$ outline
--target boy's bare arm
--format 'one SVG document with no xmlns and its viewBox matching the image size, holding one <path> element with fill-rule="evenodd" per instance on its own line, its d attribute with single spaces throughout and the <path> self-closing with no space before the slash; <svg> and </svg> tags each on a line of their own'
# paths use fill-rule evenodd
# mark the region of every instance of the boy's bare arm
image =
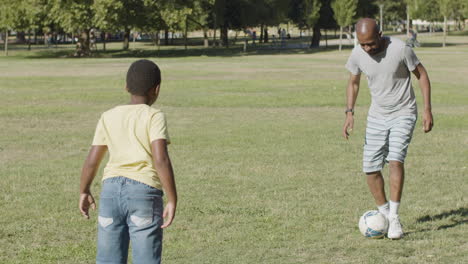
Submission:
<svg viewBox="0 0 468 264">
<path fill-rule="evenodd" d="M 431 86 L 429 78 L 427 72 L 422 64 L 419 64 L 413 71 L 413 73 L 419 81 L 419 85 L 421 89 L 424 104 L 423 123 L 423 129 L 426 134 L 431 131 L 434 124 L 432 113 L 431 100 Z"/>
<path fill-rule="evenodd" d="M 358 95 L 360 83 L 360 80 L 361 74 L 356 75 L 350 74 L 350 77 L 348 83 L 346 92 L 347 98 L 347 109 L 354 109 L 355 103 Z M 349 133 L 351 131 L 352 131 L 354 125 L 354 121 L 353 112 L 347 112 L 345 121 L 342 132 L 345 139 L 348 139 Z"/>
<path fill-rule="evenodd" d="M 95 201 L 91 193 L 90 188 L 92 182 L 99 168 L 101 162 L 107 151 L 107 146 L 103 145 L 98 146 L 92 146 L 90 150 L 86 160 L 83 166 L 82 171 L 80 183 L 80 194 L 79 207 L 80 211 L 85 218 L 89 219 L 89 208 L 96 209 Z"/>
<path fill-rule="evenodd" d="M 165 139 L 154 140 L 151 144 L 152 146 L 152 150 L 153 160 L 154 166 L 157 172 L 166 195 L 167 195 L 167 203 L 164 210 L 163 217 L 165 221 L 161 228 L 167 228 L 172 222 L 175 216 L 176 209 L 177 203 L 177 194 L 176 187 L 172 165 L 169 156 L 167 149 L 167 144 Z"/>
</svg>

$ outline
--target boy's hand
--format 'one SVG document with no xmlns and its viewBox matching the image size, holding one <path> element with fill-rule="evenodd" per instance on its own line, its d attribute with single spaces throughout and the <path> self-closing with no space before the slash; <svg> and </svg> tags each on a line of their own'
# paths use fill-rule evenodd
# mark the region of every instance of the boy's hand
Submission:
<svg viewBox="0 0 468 264">
<path fill-rule="evenodd" d="M 89 219 L 89 210 L 90 206 L 94 211 L 96 208 L 96 206 L 95 201 L 91 193 L 81 193 L 80 195 L 79 204 L 79 208 L 82 215 L 87 219 Z"/>
<path fill-rule="evenodd" d="M 176 207 L 175 203 L 171 202 L 168 202 L 165 207 L 163 214 L 164 223 L 161 227 L 161 228 L 165 228 L 171 225 L 172 222 L 175 216 L 176 208 Z"/>
</svg>

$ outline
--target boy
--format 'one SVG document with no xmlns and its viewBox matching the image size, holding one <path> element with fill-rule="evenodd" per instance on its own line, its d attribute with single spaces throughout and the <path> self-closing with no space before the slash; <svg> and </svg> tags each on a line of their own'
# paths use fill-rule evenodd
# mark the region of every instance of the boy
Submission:
<svg viewBox="0 0 468 264">
<path fill-rule="evenodd" d="M 83 216 L 89 220 L 89 208 L 96 209 L 94 198 L 90 191 L 90 187 L 105 153 L 109 150 L 109 160 L 104 170 L 98 220 L 98 239 L 96 263 L 127 263 L 129 241 L 132 240 L 133 263 L 160 263 L 162 247 L 162 229 L 168 227 L 174 219 L 177 201 L 176 187 L 171 163 L 167 150 L 167 146 L 170 142 L 164 114 L 159 110 L 150 107 L 156 100 L 160 91 L 161 75 L 158 66 L 149 60 L 140 60 L 133 63 L 128 70 L 126 82 L 126 89 L 131 95 L 129 104 L 115 107 L 103 113 L 97 125 L 91 149 L 83 166 L 81 178 L 79 208 Z M 162 187 L 165 191 L 167 196 L 167 203 L 163 212 Z"/>
</svg>

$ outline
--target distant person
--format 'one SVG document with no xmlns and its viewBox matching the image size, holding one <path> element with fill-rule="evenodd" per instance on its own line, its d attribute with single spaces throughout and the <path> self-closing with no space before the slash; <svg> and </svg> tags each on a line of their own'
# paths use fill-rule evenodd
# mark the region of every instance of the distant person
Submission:
<svg viewBox="0 0 468 264">
<path fill-rule="evenodd" d="M 412 47 L 419 47 L 420 45 L 417 39 L 417 32 L 415 30 L 411 29 L 409 29 L 408 34 L 407 44 Z"/>
<path fill-rule="evenodd" d="M 130 95 L 130 104 L 117 106 L 103 113 L 98 122 L 91 148 L 82 170 L 80 189 L 79 209 L 85 218 L 89 218 L 89 208 L 95 209 L 96 205 L 90 189 L 91 184 L 108 149 L 109 151 L 109 161 L 104 169 L 103 182 L 99 205 L 97 252 L 96 263 L 127 263 L 129 243 L 131 239 L 133 259 L 134 263 L 160 263 L 161 259 L 163 229 L 171 225 L 176 212 L 177 198 L 175 182 L 171 163 L 166 147 L 170 143 L 165 116 L 161 111 L 150 107 L 156 100 L 160 91 L 161 75 L 158 66 L 150 60 L 140 60 L 133 63 L 128 70 L 126 81 L 126 88 Z M 163 188 L 167 196 L 167 204 L 163 211 Z"/>
<path fill-rule="evenodd" d="M 343 136 L 347 139 L 354 125 L 354 108 L 360 85 L 361 72 L 366 73 L 372 100 L 368 114 L 363 159 L 363 170 L 367 175 L 367 183 L 377 205 L 379 211 L 389 219 L 388 238 L 397 239 L 404 237 L 399 215 L 399 208 L 403 189 L 404 177 L 404 163 L 417 118 L 417 109 L 415 97 L 411 82 L 411 71 L 419 81 L 424 104 L 423 117 L 423 129 L 425 133 L 430 132 L 433 126 L 433 118 L 431 108 L 431 86 L 427 72 L 411 48 L 397 38 L 383 36 L 375 20 L 367 18 L 357 21 L 356 30 L 359 46 L 354 48 L 346 64 L 346 68 L 351 72 L 347 88 L 347 102 L 346 117 L 343 129 Z M 390 202 L 388 203 L 384 189 L 384 181 L 381 172 L 386 162 L 390 165 Z"/>
<path fill-rule="evenodd" d="M 286 33 L 286 29 L 283 28 L 281 31 L 281 36 L 280 34 L 281 40 L 281 46 L 284 47 L 285 45 Z"/>
<path fill-rule="evenodd" d="M 255 42 L 257 37 L 256 30 L 253 30 L 252 32 L 252 36 L 253 44 L 257 43 Z"/>
<path fill-rule="evenodd" d="M 92 50 L 94 50 L 92 49 L 97 50 L 96 40 L 96 36 L 94 31 L 91 31 L 90 36 L 90 49 Z"/>
</svg>

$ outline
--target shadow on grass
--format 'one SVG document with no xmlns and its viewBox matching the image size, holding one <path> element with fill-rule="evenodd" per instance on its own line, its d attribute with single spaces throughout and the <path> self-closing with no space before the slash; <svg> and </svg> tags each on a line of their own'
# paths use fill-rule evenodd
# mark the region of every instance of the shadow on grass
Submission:
<svg viewBox="0 0 468 264">
<path fill-rule="evenodd" d="M 406 232 L 405 235 L 409 235 L 415 233 L 427 232 L 428 231 L 443 230 L 455 227 L 464 224 L 468 223 L 468 208 L 463 207 L 453 210 L 452 210 L 435 215 L 426 215 L 421 217 L 416 220 L 417 223 L 423 223 L 436 221 L 441 220 L 448 218 L 453 222 L 451 224 L 447 224 L 441 225 L 436 228 L 428 229 L 429 228 L 422 229 L 415 231 Z"/>
<path fill-rule="evenodd" d="M 439 214 L 433 216 L 429 215 L 424 216 L 417 219 L 417 223 L 420 223 L 432 221 L 441 220 L 449 217 L 453 217 L 457 216 L 461 217 L 461 222 L 467 222 L 468 220 L 468 208 L 458 208 L 460 209 L 453 210 Z"/>
<path fill-rule="evenodd" d="M 100 50 L 93 52 L 89 58 L 124 58 L 128 57 L 141 58 L 155 57 L 164 58 L 187 57 L 194 56 L 223 57 L 230 57 L 254 55 L 265 55 L 288 54 L 312 54 L 322 52 L 327 52 L 336 51 L 339 47 L 336 45 L 329 45 L 328 47 L 308 48 L 300 47 L 296 46 L 284 48 L 278 46 L 266 45 L 259 45 L 255 46 L 249 46 L 246 52 L 244 52 L 242 46 L 237 46 L 226 48 L 219 47 L 213 48 L 190 48 L 186 50 L 182 47 L 169 49 L 139 49 L 119 50 L 113 49 L 104 51 Z M 76 52 L 72 49 L 64 49 L 60 50 L 44 50 L 25 55 L 26 58 L 42 59 L 57 58 L 79 58 L 72 55 Z M 353 47 L 349 45 L 344 45 L 342 49 L 350 49 Z"/>
<path fill-rule="evenodd" d="M 430 48 L 435 47 L 443 47 L 443 43 L 441 42 L 422 42 L 424 43 L 420 43 L 421 47 L 426 47 Z M 462 46 L 467 44 L 458 43 L 460 44 L 454 43 L 446 43 L 446 46 Z"/>
</svg>

